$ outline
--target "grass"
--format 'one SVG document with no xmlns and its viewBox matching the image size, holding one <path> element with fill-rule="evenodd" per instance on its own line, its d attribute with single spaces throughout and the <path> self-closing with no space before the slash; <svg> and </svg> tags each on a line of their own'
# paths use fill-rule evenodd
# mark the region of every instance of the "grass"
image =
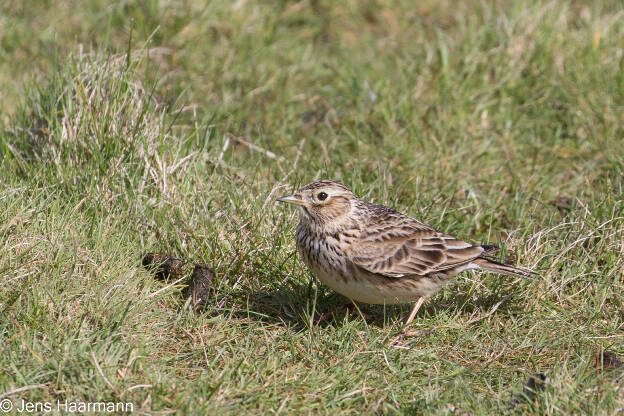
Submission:
<svg viewBox="0 0 624 416">
<path fill-rule="evenodd" d="M 196 413 L 571 414 L 614 414 L 624 410 L 624 389 L 613 373 L 596 369 L 596 355 L 602 348 L 623 356 L 624 222 L 624 134 L 623 5 L 619 2 L 449 2 L 351 1 L 125 2 L 113 4 L 92 0 L 80 3 L 55 1 L 0 5 L 0 96 L 5 108 L 0 119 L 0 344 L 0 397 L 33 402 L 64 400 L 131 402 L 138 414 Z M 388 345 L 410 308 L 360 305 L 362 314 L 338 314 L 323 326 L 312 323 L 322 313 L 336 310 L 346 300 L 314 281 L 297 257 L 294 242 L 295 212 L 274 202 L 274 197 L 320 177 L 339 179 L 363 198 L 397 208 L 468 241 L 503 245 L 502 256 L 541 271 L 537 283 L 467 272 L 428 302 L 412 326 L 424 333 L 404 350 Z M 140 263 L 145 251 L 163 252 L 211 265 L 217 273 L 215 290 L 204 313 L 195 315 L 184 293 L 185 283 L 159 282 Z M 550 380 L 534 398 L 511 403 L 535 372 L 544 372 Z"/>
</svg>

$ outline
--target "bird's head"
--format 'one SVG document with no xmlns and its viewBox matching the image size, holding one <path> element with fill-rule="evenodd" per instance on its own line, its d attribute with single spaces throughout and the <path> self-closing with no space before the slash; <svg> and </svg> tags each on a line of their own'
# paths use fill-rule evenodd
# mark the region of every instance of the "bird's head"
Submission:
<svg viewBox="0 0 624 416">
<path fill-rule="evenodd" d="M 352 212 L 356 207 L 358 199 L 349 189 L 340 183 L 328 180 L 320 180 L 311 183 L 303 187 L 293 194 L 280 197 L 277 201 L 293 204 L 299 206 L 300 219 L 302 223 L 311 228 L 315 228 L 327 231 L 335 227 L 339 227 L 344 223 L 350 220 Z"/>
</svg>

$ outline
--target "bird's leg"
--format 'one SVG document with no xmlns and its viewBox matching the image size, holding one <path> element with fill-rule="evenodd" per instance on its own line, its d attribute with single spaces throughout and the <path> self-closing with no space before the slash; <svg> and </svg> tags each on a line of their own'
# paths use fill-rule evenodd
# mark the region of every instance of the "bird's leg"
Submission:
<svg viewBox="0 0 624 416">
<path fill-rule="evenodd" d="M 391 344 L 392 345 L 400 345 L 405 337 L 410 335 L 407 330 L 408 326 L 413 320 L 415 316 L 423 304 L 426 298 L 423 296 L 421 296 L 416 303 L 413 308 L 411 312 L 404 325 L 404 327 L 400 334 L 395 337 Z"/>
<path fill-rule="evenodd" d="M 418 311 L 424 302 L 426 297 L 422 296 L 421 296 L 416 303 L 406 322 L 405 321 L 404 331 L 406 330 L 407 326 L 411 323 L 415 316 Z"/>
</svg>

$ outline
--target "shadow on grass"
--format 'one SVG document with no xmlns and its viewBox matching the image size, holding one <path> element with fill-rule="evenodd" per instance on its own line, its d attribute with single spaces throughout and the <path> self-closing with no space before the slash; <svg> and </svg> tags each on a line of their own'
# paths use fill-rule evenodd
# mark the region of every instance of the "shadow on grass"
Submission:
<svg viewBox="0 0 624 416">
<path fill-rule="evenodd" d="M 496 310 L 496 313 L 502 313 L 513 309 L 513 298 L 515 297 L 513 293 L 492 293 L 479 295 L 475 300 L 475 296 L 464 292 L 459 292 L 450 299 L 442 300 L 435 302 L 435 298 L 426 303 L 424 308 L 427 314 L 434 316 L 441 310 L 455 310 L 457 314 L 464 314 L 468 315 L 480 311 L 486 314 L 500 303 Z M 508 296 L 510 298 L 505 300 Z"/>
<path fill-rule="evenodd" d="M 290 280 L 273 275 L 267 276 L 270 280 L 283 282 L 281 286 L 263 291 L 248 289 L 231 290 L 227 281 L 217 282 L 213 270 L 203 264 L 196 264 L 188 280 L 183 277 L 189 271 L 182 266 L 188 261 L 157 253 L 146 253 L 142 259 L 142 265 L 153 273 L 156 279 L 168 281 L 174 279 L 187 280 L 187 287 L 180 293 L 185 299 L 190 297 L 190 303 L 196 313 L 212 316 L 226 316 L 230 318 L 280 325 L 298 331 L 302 331 L 312 327 L 324 328 L 332 326 L 337 328 L 343 326 L 345 322 L 362 319 L 370 326 L 389 329 L 403 327 L 402 323 L 411 311 L 413 304 L 395 305 L 371 305 L 353 302 L 343 296 L 332 291 L 312 280 L 307 283 Z M 502 313 L 511 306 L 514 293 L 500 293 L 505 291 L 498 287 L 487 295 L 476 296 L 470 292 L 465 291 L 459 286 L 444 289 L 447 296 L 439 295 L 427 300 L 416 316 L 416 322 L 422 319 L 434 322 L 440 311 L 451 312 L 451 315 L 471 315 L 471 320 L 494 313 Z"/>
<path fill-rule="evenodd" d="M 412 304 L 396 305 L 372 305 L 352 302 L 347 298 L 324 287 L 315 287 L 312 280 L 308 284 L 290 281 L 282 286 L 269 291 L 245 290 L 230 291 L 228 287 L 217 288 L 213 270 L 202 264 L 195 264 L 193 272 L 188 279 L 184 279 L 183 260 L 155 253 L 149 253 L 143 256 L 142 265 L 154 273 L 155 279 L 168 281 L 182 276 L 181 280 L 186 280 L 187 287 L 179 293 L 184 299 L 190 298 L 190 303 L 196 313 L 212 316 L 227 315 L 231 318 L 282 325 L 297 331 L 305 330 L 313 326 L 321 328 L 330 326 L 342 327 L 348 314 L 349 320 L 362 319 L 369 325 L 379 328 L 394 327 L 406 318 L 412 308 Z M 512 303 L 513 293 L 501 294 L 499 289 L 490 294 L 476 297 L 458 287 L 445 290 L 454 292 L 452 296 L 435 296 L 427 301 L 416 317 L 416 321 L 422 318 L 435 321 L 437 314 L 441 311 L 451 311 L 458 315 L 479 315 L 504 312 Z M 176 267 L 172 268 L 172 260 L 176 260 Z"/>
<path fill-rule="evenodd" d="M 283 288 L 272 291 L 241 292 L 231 297 L 231 305 L 234 309 L 228 307 L 228 313 L 233 317 L 283 325 L 297 331 L 305 330 L 312 325 L 322 328 L 330 326 L 339 327 L 344 324 L 345 315 L 349 314 L 349 320 L 364 319 L 367 324 L 379 328 L 387 328 L 401 323 L 411 311 L 413 304 L 395 305 L 374 305 L 351 302 L 348 298 L 333 292 L 307 296 L 309 287 L 303 284 L 296 287 Z M 445 300 L 435 297 L 427 301 L 416 317 L 416 321 L 424 316 L 433 320 L 442 310 L 461 315 L 470 315 L 474 313 L 486 314 L 496 307 L 495 313 L 504 313 L 508 310 L 513 310 L 513 294 L 505 293 L 495 293 L 476 297 L 463 292 Z"/>
<path fill-rule="evenodd" d="M 300 287 L 283 288 L 272 291 L 258 291 L 241 294 L 237 302 L 239 309 L 232 315 L 240 317 L 247 317 L 254 320 L 275 324 L 280 324 L 298 331 L 307 329 L 312 325 L 323 328 L 331 325 L 340 326 L 347 312 L 352 316 L 359 315 L 357 308 L 348 306 L 353 305 L 349 299 L 338 294 L 319 295 L 316 299 L 314 295 L 306 296 L 308 286 L 300 284 Z M 383 327 L 383 316 L 369 316 L 368 312 L 371 305 L 357 305 L 369 324 Z"/>
</svg>

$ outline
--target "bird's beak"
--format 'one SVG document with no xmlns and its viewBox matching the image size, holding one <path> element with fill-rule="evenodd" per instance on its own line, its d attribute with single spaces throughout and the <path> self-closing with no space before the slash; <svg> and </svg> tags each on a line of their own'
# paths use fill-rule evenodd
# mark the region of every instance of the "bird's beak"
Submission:
<svg viewBox="0 0 624 416">
<path fill-rule="evenodd" d="M 302 198 L 301 195 L 297 194 L 293 194 L 291 195 L 286 195 L 281 197 L 276 200 L 278 201 L 302 206 L 306 204 L 305 203 Z"/>
</svg>

